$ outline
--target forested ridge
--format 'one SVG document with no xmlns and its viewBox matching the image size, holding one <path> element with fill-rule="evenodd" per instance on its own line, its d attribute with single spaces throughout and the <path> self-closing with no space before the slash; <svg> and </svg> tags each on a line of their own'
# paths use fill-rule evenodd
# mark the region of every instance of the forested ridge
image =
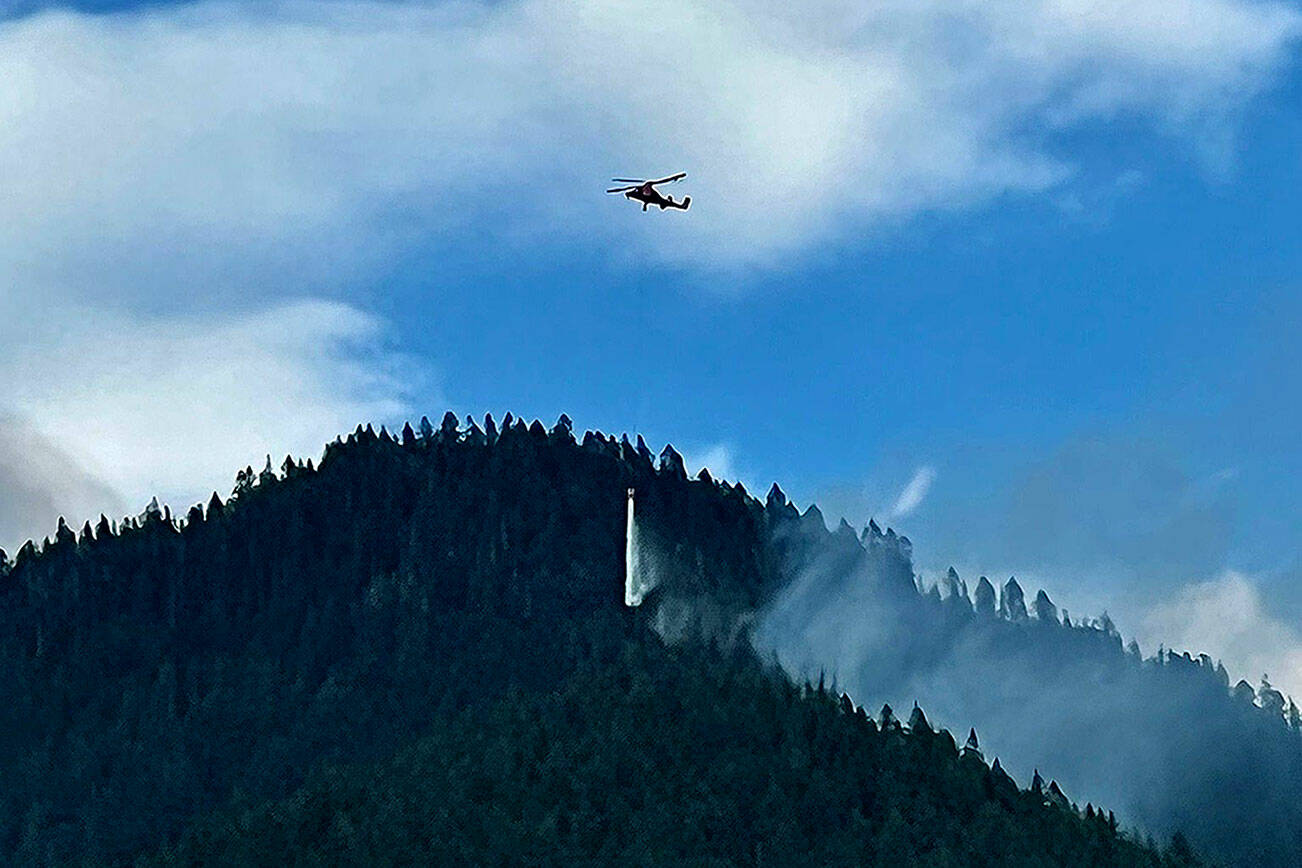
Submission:
<svg viewBox="0 0 1302 868">
<path fill-rule="evenodd" d="M 915 593 L 906 542 L 892 534 L 849 545 L 811 513 L 799 517 L 776 489 L 763 504 L 737 485 L 687 477 L 678 454 L 589 432 L 578 440 L 565 416 L 550 430 L 514 419 L 462 426 L 449 414 L 437 430 L 426 422 L 395 435 L 365 427 L 329 445 L 318 465 L 287 458 L 279 470 L 241 471 L 232 496 L 192 508 L 179 521 L 154 503 L 140 517 L 74 530 L 61 523 L 54 537 L 0 562 L 0 861 L 25 865 L 375 863 L 573 864 L 1195 865 L 1182 837 L 1161 849 L 1124 834 L 1109 811 L 1073 806 L 1054 784 L 1020 788 L 972 742 L 964 751 L 916 710 L 904 726 L 886 709 L 872 717 L 831 688 L 793 683 L 745 642 L 747 625 L 781 593 L 795 566 L 828 557 L 865 560 L 898 594 Z M 639 609 L 623 607 L 625 490 L 633 487 L 659 585 Z"/>
<path fill-rule="evenodd" d="M 1060 610 L 1041 589 L 1030 602 L 1014 577 L 997 588 L 983 575 L 972 589 L 953 569 L 927 583 L 912 573 L 910 542 L 871 522 L 858 537 L 846 523 L 830 534 L 814 506 L 801 515 L 774 489 L 767 509 L 786 514 L 773 535 L 788 577 L 775 599 L 769 601 L 756 631 L 757 646 L 777 654 L 789 671 L 812 673 L 830 667 L 853 696 L 893 700 L 921 699 L 936 719 L 979 727 L 1025 781 L 1037 766 L 1050 769 L 1069 791 L 1106 803 L 1128 822 L 1164 837 L 1183 829 L 1201 850 L 1232 865 L 1289 867 L 1302 864 L 1302 712 L 1263 675 L 1257 689 L 1244 680 L 1233 682 L 1224 666 L 1207 655 L 1161 648 L 1146 658 L 1133 640 L 1127 644 L 1107 614 L 1086 618 Z"/>
</svg>

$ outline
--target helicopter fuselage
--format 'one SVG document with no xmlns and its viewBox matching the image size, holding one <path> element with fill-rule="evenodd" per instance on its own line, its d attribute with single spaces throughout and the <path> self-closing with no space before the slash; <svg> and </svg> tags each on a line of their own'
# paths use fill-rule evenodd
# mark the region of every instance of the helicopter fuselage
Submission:
<svg viewBox="0 0 1302 868">
<path fill-rule="evenodd" d="M 638 188 L 625 192 L 625 197 L 633 200 L 642 202 L 644 211 L 651 205 L 657 206 L 662 210 L 669 208 L 685 210 L 690 206 L 691 197 L 689 196 L 680 201 L 675 201 L 672 196 L 661 195 L 651 184 L 645 184 Z"/>
</svg>

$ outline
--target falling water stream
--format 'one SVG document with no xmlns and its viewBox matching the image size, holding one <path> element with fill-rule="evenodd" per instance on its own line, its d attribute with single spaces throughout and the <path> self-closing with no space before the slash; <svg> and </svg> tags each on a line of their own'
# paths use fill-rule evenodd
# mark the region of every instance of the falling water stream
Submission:
<svg viewBox="0 0 1302 868">
<path fill-rule="evenodd" d="M 628 488 L 627 495 L 625 563 L 626 568 L 624 600 L 627 607 L 636 607 L 641 603 L 646 589 L 642 586 L 638 564 L 638 557 L 634 510 L 634 489 Z"/>
</svg>

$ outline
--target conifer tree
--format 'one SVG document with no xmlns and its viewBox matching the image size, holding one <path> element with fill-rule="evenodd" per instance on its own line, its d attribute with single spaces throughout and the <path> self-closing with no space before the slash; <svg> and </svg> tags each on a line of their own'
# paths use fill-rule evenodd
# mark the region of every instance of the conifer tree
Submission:
<svg viewBox="0 0 1302 868">
<path fill-rule="evenodd" d="M 996 594 L 993 586 L 986 576 L 981 576 L 974 594 L 974 608 L 979 614 L 994 615 L 996 610 Z"/>
<path fill-rule="evenodd" d="M 1037 594 L 1033 604 L 1033 608 L 1037 620 L 1042 623 L 1058 624 L 1058 615 L 1057 608 L 1052 602 L 1044 590 L 1040 589 Z"/>
<path fill-rule="evenodd" d="M 1261 685 L 1258 691 L 1258 697 L 1262 709 L 1270 713 L 1273 717 L 1282 718 L 1285 713 L 1286 701 L 1282 693 L 1272 687 L 1267 676 L 1263 674 L 1261 678 Z"/>
<path fill-rule="evenodd" d="M 444 444 L 450 444 L 456 442 L 459 436 L 459 430 L 460 424 L 456 415 L 450 411 L 444 413 L 438 434 L 439 440 Z"/>
<path fill-rule="evenodd" d="M 1014 578 L 1010 578 L 1004 586 L 1000 601 L 1000 616 L 1007 620 L 1017 622 L 1026 620 L 1027 614 L 1023 592 L 1020 586 Z"/>
</svg>

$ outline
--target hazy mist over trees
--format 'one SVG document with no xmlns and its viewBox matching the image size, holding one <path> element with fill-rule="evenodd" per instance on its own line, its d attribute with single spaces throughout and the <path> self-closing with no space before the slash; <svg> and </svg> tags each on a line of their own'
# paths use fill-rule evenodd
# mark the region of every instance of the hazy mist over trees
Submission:
<svg viewBox="0 0 1302 868">
<path fill-rule="evenodd" d="M 1031 599 L 1011 577 L 998 588 L 983 575 L 971 586 L 953 570 L 925 591 L 915 583 L 909 541 L 872 523 L 858 536 L 845 524 L 829 534 L 815 507 L 800 517 L 776 488 L 769 496 L 768 513 L 784 516 L 773 534 L 790 579 L 768 605 L 754 635 L 757 646 L 774 653 L 791 672 L 824 672 L 860 702 L 922 703 L 934 720 L 952 727 L 976 726 L 989 752 L 1000 757 L 1017 778 L 1028 781 L 1036 768 L 1055 777 L 1071 795 L 1106 802 L 1126 821 L 1157 832 L 1187 828 L 1198 843 L 1238 864 L 1290 865 L 1302 857 L 1302 720 L 1294 703 L 1264 680 L 1256 687 L 1242 680 L 1232 687 L 1224 667 L 1207 657 L 1160 649 L 1145 659 L 1135 643 L 1126 644 L 1108 617 L 1082 618 L 1059 611 L 1042 589 Z"/>
</svg>

